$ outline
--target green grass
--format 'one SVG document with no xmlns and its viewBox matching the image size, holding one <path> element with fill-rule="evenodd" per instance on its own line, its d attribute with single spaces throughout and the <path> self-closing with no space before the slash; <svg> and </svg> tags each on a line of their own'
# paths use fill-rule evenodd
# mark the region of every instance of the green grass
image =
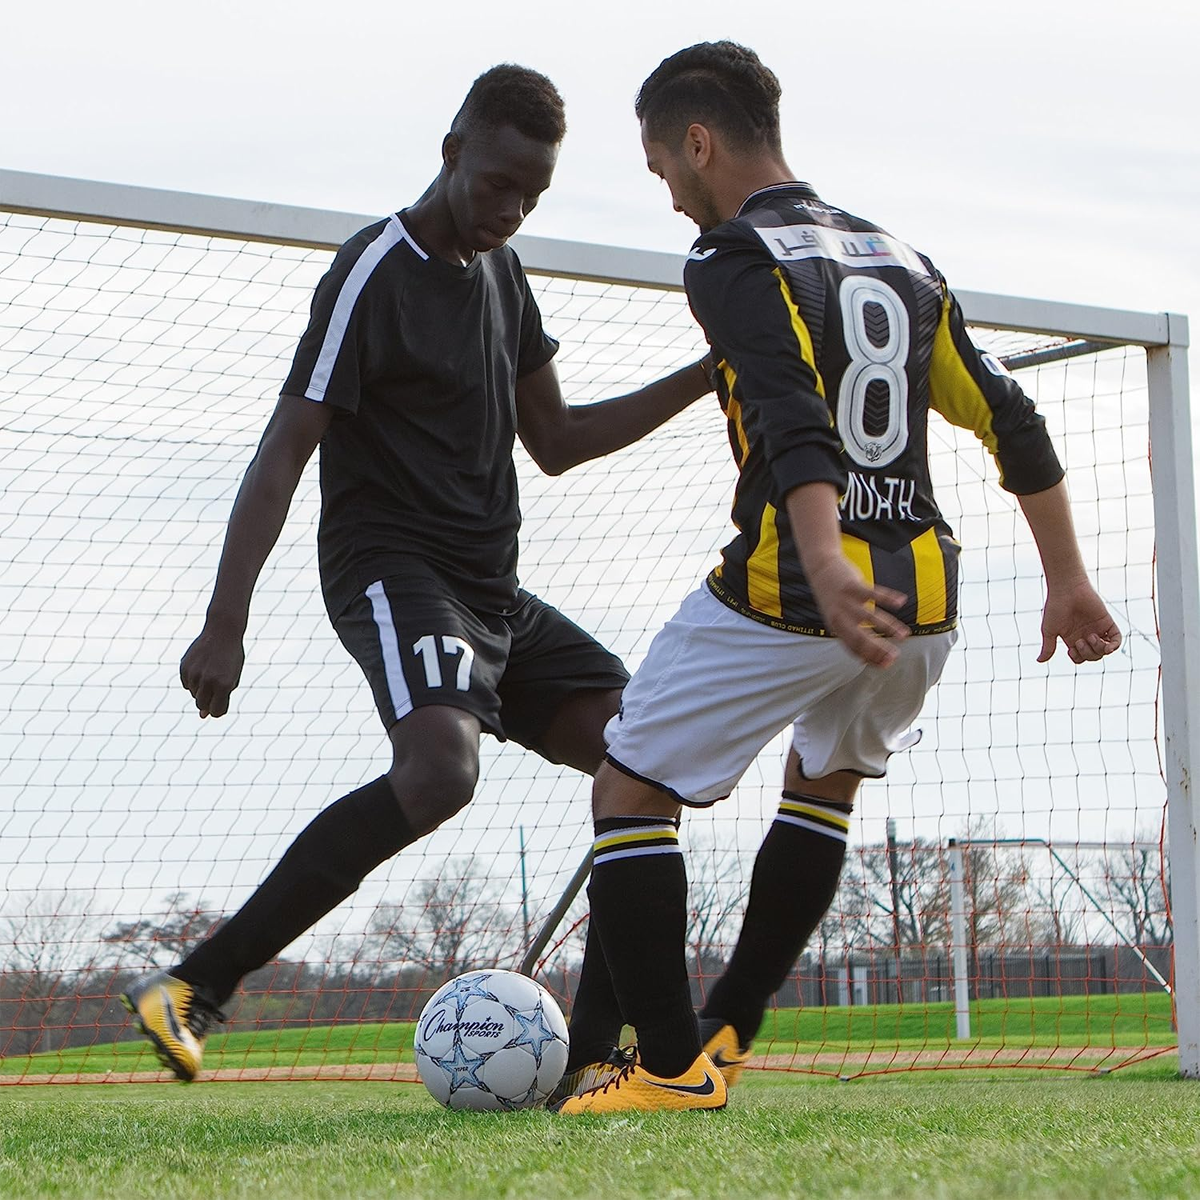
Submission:
<svg viewBox="0 0 1200 1200">
<path fill-rule="evenodd" d="M 975 1001 L 971 1005 L 971 1041 L 994 1046 L 1005 1044 L 1078 1047 L 1093 1044 L 1129 1046 L 1174 1046 L 1178 1040 L 1171 1026 L 1171 998 L 1164 993 L 1134 993 L 1118 995 L 1051 997 Z M 759 1053 L 767 1053 L 767 1042 L 800 1043 L 811 1049 L 817 1043 L 856 1044 L 877 1043 L 913 1047 L 929 1044 L 933 1048 L 955 1045 L 955 1020 L 953 1003 L 939 1003 L 780 1010 L 769 1012 L 755 1045 Z"/>
<path fill-rule="evenodd" d="M 954 1015 L 951 1003 L 771 1011 L 756 1043 L 757 1054 L 811 1054 L 822 1051 L 881 1049 L 940 1049 L 973 1044 L 986 1047 L 1007 1045 L 1081 1047 L 1089 1046 L 1170 1047 L 1177 1041 L 1170 1022 L 1170 1001 L 1164 993 L 981 1001 L 972 1004 L 972 1042 L 959 1044 L 954 1038 Z M 353 1025 L 230 1033 L 209 1038 L 204 1063 L 208 1069 L 386 1063 L 399 1056 L 411 1063 L 412 1023 Z M 144 1043 L 138 1040 L 0 1060 L 0 1074 L 119 1073 L 156 1070 L 158 1066 Z"/>
<path fill-rule="evenodd" d="M 174 1200 L 241 1198 L 504 1197 L 705 1198 L 710 1197 L 909 1198 L 974 1197 L 1133 1199 L 1200 1195 L 1200 1086 L 1175 1080 L 1168 1064 L 1149 1064 L 1104 1078 L 942 1076 L 893 1078 L 844 1084 L 758 1074 L 737 1089 L 725 1113 L 566 1119 L 542 1111 L 514 1114 L 464 1114 L 442 1111 L 418 1086 L 393 1084 L 207 1084 L 0 1088 L 0 1194 L 7 1200 L 169 1196 Z"/>
</svg>

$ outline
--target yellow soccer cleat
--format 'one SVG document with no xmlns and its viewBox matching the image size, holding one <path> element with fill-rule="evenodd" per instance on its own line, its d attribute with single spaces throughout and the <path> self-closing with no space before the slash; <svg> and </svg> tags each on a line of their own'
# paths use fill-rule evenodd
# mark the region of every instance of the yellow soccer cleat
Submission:
<svg viewBox="0 0 1200 1200">
<path fill-rule="evenodd" d="M 191 1082 L 200 1069 L 205 1037 L 214 1023 L 225 1019 L 220 1011 L 203 1000 L 192 985 L 165 972 L 158 972 L 132 986 L 121 997 L 121 1001 L 135 1018 L 135 1025 L 152 1043 L 160 1061 L 182 1081 Z"/>
<path fill-rule="evenodd" d="M 701 1036 L 705 1038 L 703 1049 L 721 1073 L 728 1087 L 733 1087 L 739 1080 L 751 1052 L 751 1045 L 742 1046 L 733 1025 L 721 1024 L 718 1019 L 701 1019 Z"/>
<path fill-rule="evenodd" d="M 555 1111 L 568 1115 L 713 1109 L 723 1108 L 727 1102 L 727 1087 L 720 1072 L 709 1057 L 702 1053 L 683 1075 L 673 1078 L 660 1077 L 649 1072 L 636 1061 L 623 1068 L 604 1084 L 559 1102 Z"/>
<path fill-rule="evenodd" d="M 583 1065 L 575 1070 L 566 1073 L 546 1101 L 547 1107 L 553 1109 L 566 1098 L 579 1095 L 586 1091 L 600 1086 L 609 1081 L 623 1069 L 636 1061 L 636 1046 L 617 1047 L 602 1061 Z"/>
</svg>

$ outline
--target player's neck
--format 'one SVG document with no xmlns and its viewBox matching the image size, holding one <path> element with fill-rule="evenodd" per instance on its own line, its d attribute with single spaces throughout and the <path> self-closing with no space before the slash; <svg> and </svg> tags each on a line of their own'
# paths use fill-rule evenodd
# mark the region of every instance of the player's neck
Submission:
<svg viewBox="0 0 1200 1200">
<path fill-rule="evenodd" d="M 405 219 L 421 242 L 436 256 L 451 264 L 465 266 L 474 259 L 476 251 L 463 243 L 455 224 L 449 204 L 439 185 L 440 175 L 426 190 L 416 202 L 405 210 Z"/>
<path fill-rule="evenodd" d="M 740 160 L 736 172 L 731 172 L 716 197 L 723 221 L 735 217 L 747 198 L 755 193 L 770 187 L 796 182 L 798 178 L 783 159 L 772 156 Z"/>
</svg>

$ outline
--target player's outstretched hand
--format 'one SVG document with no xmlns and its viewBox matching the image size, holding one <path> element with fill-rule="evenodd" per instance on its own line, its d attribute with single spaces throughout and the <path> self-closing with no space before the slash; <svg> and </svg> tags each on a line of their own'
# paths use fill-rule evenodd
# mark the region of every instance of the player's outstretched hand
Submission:
<svg viewBox="0 0 1200 1200">
<path fill-rule="evenodd" d="M 1070 586 L 1048 590 L 1041 627 L 1043 644 L 1037 661 L 1046 662 L 1054 655 L 1058 640 L 1062 640 L 1072 661 L 1077 664 L 1099 660 L 1118 649 L 1122 641 L 1122 635 L 1102 600 L 1088 581 L 1082 580 Z"/>
<path fill-rule="evenodd" d="M 843 641 L 849 650 L 867 664 L 882 667 L 892 666 L 898 656 L 897 643 L 909 635 L 908 627 L 886 610 L 900 608 L 907 600 L 904 595 L 891 589 L 868 585 L 857 568 L 841 554 L 832 556 L 809 575 L 809 581 L 829 632 Z"/>
<path fill-rule="evenodd" d="M 201 718 L 209 716 L 219 717 L 227 714 L 231 693 L 239 683 L 245 657 L 241 637 L 233 632 L 213 630 L 206 624 L 205 628 L 184 654 L 180 664 L 180 676 L 183 686 L 192 694 Z"/>
</svg>

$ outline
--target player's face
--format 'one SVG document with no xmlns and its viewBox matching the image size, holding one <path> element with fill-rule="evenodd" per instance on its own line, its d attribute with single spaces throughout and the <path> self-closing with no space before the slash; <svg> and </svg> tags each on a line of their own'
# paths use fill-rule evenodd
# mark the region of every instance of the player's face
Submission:
<svg viewBox="0 0 1200 1200">
<path fill-rule="evenodd" d="M 501 247 L 518 230 L 550 184 L 558 153 L 558 146 L 531 139 L 509 126 L 477 131 L 460 140 L 451 134 L 446 151 L 450 183 L 447 195 L 454 223 L 463 246 L 478 253 Z"/>
<path fill-rule="evenodd" d="M 652 139 L 643 123 L 642 130 L 642 141 L 648 169 L 667 183 L 675 210 L 686 215 L 698 225 L 702 233 L 707 232 L 723 221 L 710 189 L 692 165 L 682 146 L 675 149 Z"/>
</svg>

